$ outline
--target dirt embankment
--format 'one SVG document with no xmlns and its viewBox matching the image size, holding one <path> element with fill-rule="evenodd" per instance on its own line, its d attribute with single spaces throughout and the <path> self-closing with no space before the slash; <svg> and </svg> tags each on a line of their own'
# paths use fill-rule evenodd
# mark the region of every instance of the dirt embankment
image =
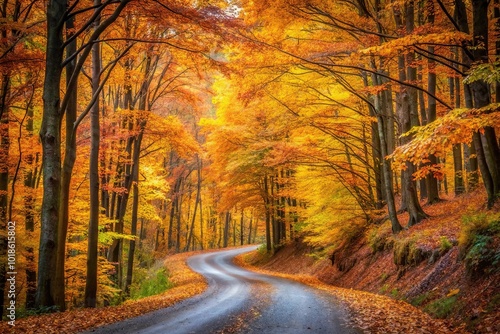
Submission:
<svg viewBox="0 0 500 334">
<path fill-rule="evenodd" d="M 392 236 L 389 228 L 380 227 L 376 232 L 372 231 L 332 254 L 330 258 L 318 260 L 312 248 L 301 242 L 293 242 L 281 248 L 271 258 L 258 257 L 256 265 L 268 270 L 291 274 L 311 275 L 326 283 L 339 287 L 356 289 L 384 295 L 410 303 L 437 318 L 444 319 L 452 327 L 465 326 L 471 333 L 500 333 L 500 282 L 498 232 L 490 239 L 496 241 L 489 244 L 492 261 L 487 268 L 478 268 L 482 263 L 467 263 L 467 259 L 464 255 L 457 239 L 460 238 L 460 213 L 451 211 L 452 206 L 462 204 L 450 202 L 427 208 L 434 216 L 419 225 L 396 236 Z M 471 265 L 482 270 L 471 272 Z"/>
<path fill-rule="evenodd" d="M 271 258 L 258 264 L 262 269 L 297 275 L 311 275 L 326 283 L 339 287 L 356 289 L 384 295 L 411 303 L 438 318 L 445 318 L 451 327 L 458 327 L 464 323 L 467 329 L 473 333 L 500 333 L 500 274 L 472 277 L 466 272 L 464 263 L 460 260 L 458 248 L 454 247 L 433 263 L 429 263 L 429 257 L 417 265 L 395 265 L 392 251 L 388 250 L 374 253 L 368 245 L 359 241 L 348 250 L 336 253 L 333 262 L 329 259 L 317 260 L 311 256 L 312 249 L 298 241 L 282 248 Z"/>
</svg>

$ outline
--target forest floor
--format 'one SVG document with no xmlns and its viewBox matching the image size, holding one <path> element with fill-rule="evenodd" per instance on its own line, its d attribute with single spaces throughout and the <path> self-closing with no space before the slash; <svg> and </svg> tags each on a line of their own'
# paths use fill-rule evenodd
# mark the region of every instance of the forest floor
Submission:
<svg viewBox="0 0 500 334">
<path fill-rule="evenodd" d="M 436 204 L 423 206 L 429 217 L 417 225 L 394 236 L 388 222 L 371 229 L 363 237 L 352 240 L 339 249 L 329 258 L 318 259 L 312 248 L 299 241 L 295 241 L 283 246 L 271 257 L 257 251 L 238 261 L 253 269 L 298 280 L 331 291 L 345 301 L 351 310 L 354 323 L 368 333 L 427 333 L 430 327 L 432 333 L 500 333 L 500 271 L 497 263 L 488 271 L 473 275 L 467 270 L 459 243 L 463 226 L 463 216 L 476 216 L 485 211 L 483 193 L 477 193 L 446 199 Z M 498 257 L 500 253 L 499 232 L 497 229 L 490 251 Z M 405 213 L 398 216 L 402 224 L 407 218 Z M 498 206 L 489 212 L 498 213 Z"/>
</svg>

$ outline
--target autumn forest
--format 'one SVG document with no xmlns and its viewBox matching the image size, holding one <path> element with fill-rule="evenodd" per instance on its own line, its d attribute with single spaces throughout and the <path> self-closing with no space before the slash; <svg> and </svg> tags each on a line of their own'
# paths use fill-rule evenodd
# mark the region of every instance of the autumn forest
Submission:
<svg viewBox="0 0 500 334">
<path fill-rule="evenodd" d="M 260 243 L 263 250 L 271 254 L 290 241 L 299 240 L 316 249 L 316 256 L 329 256 L 374 227 L 386 223 L 394 236 L 429 218 L 428 208 L 444 200 L 479 193 L 484 211 L 497 216 L 500 193 L 500 20 L 499 0 L 345 0 L 341 1 L 151 0 L 1 0 L 0 23 L 0 302 L 4 321 L 8 314 L 10 279 L 14 271 L 17 312 L 33 310 L 51 311 L 119 304 L 136 295 L 142 281 L 158 259 L 170 254 Z"/>
</svg>

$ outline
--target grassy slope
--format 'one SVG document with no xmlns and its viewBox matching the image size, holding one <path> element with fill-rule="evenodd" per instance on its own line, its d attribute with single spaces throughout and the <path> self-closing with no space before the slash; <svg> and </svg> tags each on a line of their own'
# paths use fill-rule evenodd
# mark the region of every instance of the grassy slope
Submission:
<svg viewBox="0 0 500 334">
<path fill-rule="evenodd" d="M 332 259 L 316 260 L 311 254 L 314 250 L 301 243 L 294 243 L 281 248 L 272 258 L 254 257 L 254 263 L 264 269 L 289 274 L 312 275 L 321 281 L 338 287 L 358 289 L 409 302 L 437 318 L 445 318 L 450 327 L 461 328 L 465 325 L 472 333 L 500 333 L 500 274 L 497 266 L 496 271 L 488 274 L 482 273 L 472 275 L 466 269 L 458 240 L 462 226 L 462 215 L 475 215 L 484 211 L 482 194 L 472 194 L 446 200 L 431 206 L 426 206 L 425 211 L 432 217 L 396 236 L 392 236 L 388 222 L 371 230 L 363 237 L 358 239 L 336 252 Z M 499 237 L 497 232 L 492 248 L 499 254 Z M 399 219 L 403 224 L 406 218 L 403 213 Z"/>
</svg>

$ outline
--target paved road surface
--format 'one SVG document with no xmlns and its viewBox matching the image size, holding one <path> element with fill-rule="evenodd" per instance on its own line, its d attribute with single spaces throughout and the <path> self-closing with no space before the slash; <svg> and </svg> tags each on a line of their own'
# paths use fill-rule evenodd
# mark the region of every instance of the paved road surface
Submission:
<svg viewBox="0 0 500 334">
<path fill-rule="evenodd" d="M 177 334 L 198 333 L 202 334 L 217 333 L 232 333 L 261 334 L 269 333 L 284 334 L 297 334 L 310 333 L 325 334 L 360 333 L 343 325 L 346 314 L 331 296 L 320 291 L 296 282 L 252 272 L 236 266 L 232 263 L 233 256 L 253 250 L 255 246 L 241 248 L 202 254 L 191 257 L 188 261 L 189 266 L 206 277 L 210 287 L 202 294 L 179 303 L 173 306 L 120 322 L 99 328 L 85 333 L 113 334 L 118 333 L 150 334 L 154 333 Z"/>
</svg>

